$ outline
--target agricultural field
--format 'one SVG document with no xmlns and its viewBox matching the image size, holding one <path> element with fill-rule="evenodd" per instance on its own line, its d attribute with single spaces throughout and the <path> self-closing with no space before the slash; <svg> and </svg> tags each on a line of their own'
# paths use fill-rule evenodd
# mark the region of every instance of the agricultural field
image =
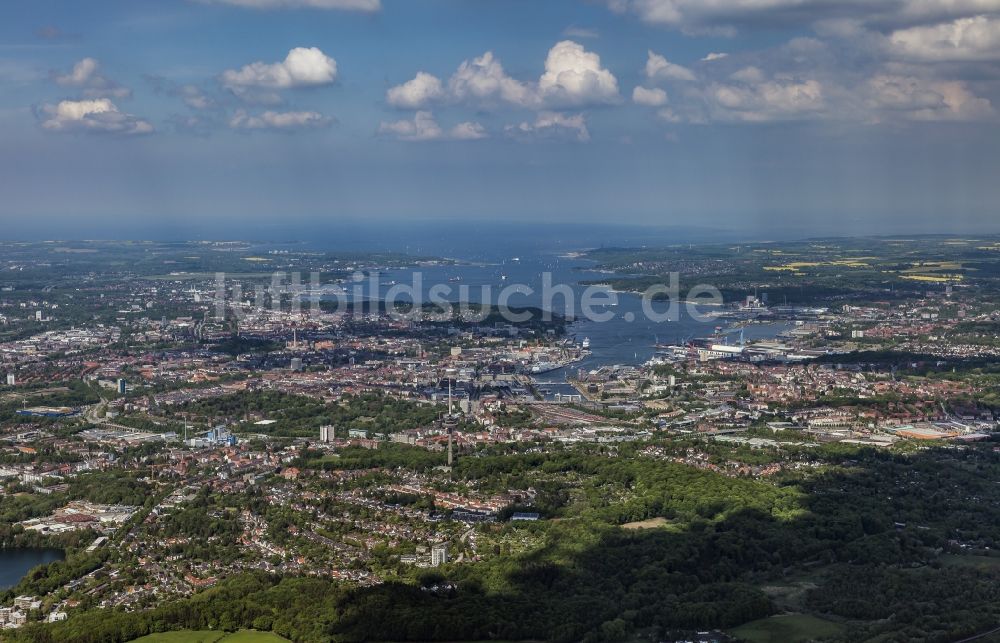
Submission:
<svg viewBox="0 0 1000 643">
<path fill-rule="evenodd" d="M 939 236 L 921 236 L 909 238 L 885 237 L 805 240 L 800 242 L 704 245 L 694 248 L 684 245 L 661 248 L 603 248 L 587 252 L 587 257 L 597 263 L 596 268 L 612 274 L 600 281 L 622 291 L 642 292 L 651 284 L 662 282 L 671 271 L 680 273 L 682 291 L 697 283 L 711 283 L 721 291 L 726 301 L 736 301 L 755 288 L 769 293 L 771 302 L 805 305 L 839 301 L 860 302 L 866 298 L 895 299 L 919 293 L 924 289 L 952 285 L 975 289 L 982 295 L 1000 292 L 1000 255 L 995 251 L 1000 245 L 994 238 L 961 239 Z"/>
</svg>

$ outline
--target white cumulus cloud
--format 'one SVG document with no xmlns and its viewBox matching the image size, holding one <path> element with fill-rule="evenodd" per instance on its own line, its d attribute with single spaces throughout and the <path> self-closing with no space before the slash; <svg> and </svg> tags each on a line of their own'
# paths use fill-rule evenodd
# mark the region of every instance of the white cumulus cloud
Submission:
<svg viewBox="0 0 1000 643">
<path fill-rule="evenodd" d="M 708 88 L 707 97 L 715 119 L 755 122 L 786 120 L 818 116 L 826 106 L 822 84 L 814 79 L 800 79 L 788 77 L 764 78 L 748 73 L 734 83 L 714 83 Z"/>
<path fill-rule="evenodd" d="M 489 137 L 486 131 L 481 124 L 473 122 L 463 122 L 446 131 L 437 122 L 430 111 L 417 111 L 411 120 L 386 121 L 381 122 L 377 132 L 381 135 L 390 136 L 403 140 L 416 142 L 447 139 L 456 140 L 476 140 Z"/>
<path fill-rule="evenodd" d="M 549 52 L 545 64 L 545 71 L 539 80 L 538 87 L 540 94 L 547 104 L 568 104 L 577 105 L 601 103 L 615 103 L 620 99 L 616 77 L 608 70 L 602 67 L 599 55 L 585 50 L 583 46 L 573 41 L 565 40 L 554 45 Z"/>
<path fill-rule="evenodd" d="M 66 86 L 83 86 L 92 80 L 97 73 L 99 65 L 98 61 L 94 58 L 86 57 L 77 62 L 69 73 L 55 76 L 55 79 L 58 84 Z"/>
<path fill-rule="evenodd" d="M 332 84 L 336 79 L 338 70 L 336 61 L 315 47 L 296 47 L 291 50 L 283 61 L 274 63 L 254 62 L 239 69 L 224 71 L 220 78 L 222 85 L 238 94 L 247 89 L 284 89 Z"/>
<path fill-rule="evenodd" d="M 271 129 L 276 130 L 286 130 L 320 128 L 330 125 L 332 119 L 314 111 L 289 111 L 285 112 L 265 111 L 258 115 L 252 115 L 243 110 L 238 110 L 229 121 L 230 127 L 234 129 L 257 130 Z"/>
<path fill-rule="evenodd" d="M 907 76 L 881 74 L 868 81 L 868 106 L 878 113 L 880 119 L 896 114 L 911 120 L 954 120 L 973 121 L 994 119 L 997 113 L 988 99 L 975 96 L 962 81 L 936 81 Z"/>
<path fill-rule="evenodd" d="M 131 96 L 131 90 L 116 83 L 100 73 L 100 64 L 95 58 L 85 57 L 76 63 L 68 73 L 53 73 L 52 78 L 60 86 L 81 88 L 84 95 L 89 98 L 99 98 L 103 97 L 116 98 L 127 98 Z"/>
<path fill-rule="evenodd" d="M 427 72 L 419 71 L 414 78 L 398 86 L 389 89 L 386 97 L 389 104 L 395 107 L 410 109 L 417 109 L 431 103 L 442 99 L 446 94 L 441 80 Z"/>
<path fill-rule="evenodd" d="M 634 103 L 649 106 L 661 106 L 667 103 L 668 97 L 664 90 L 657 88 L 647 88 L 640 86 L 634 87 L 632 98 Z"/>
<path fill-rule="evenodd" d="M 494 53 L 489 51 L 478 57 L 462 62 L 446 84 L 431 74 L 421 71 L 411 80 L 389 89 L 386 95 L 387 102 L 393 106 L 414 109 L 425 108 L 436 102 L 464 103 L 486 108 L 504 105 L 530 109 L 568 105 L 610 104 L 620 102 L 617 80 L 611 72 L 601 66 L 600 57 L 577 43 L 566 40 L 555 44 L 548 53 L 544 72 L 537 82 L 522 81 L 510 76 Z"/>
<path fill-rule="evenodd" d="M 492 52 L 486 52 L 480 57 L 463 62 L 448 82 L 448 93 L 454 101 L 470 101 L 480 103 L 491 103 L 502 102 L 520 106 L 529 106 L 537 101 L 536 93 L 530 86 L 509 76 Z"/>
<path fill-rule="evenodd" d="M 392 135 L 403 140 L 412 141 L 421 141 L 438 139 L 443 136 L 443 131 L 434 118 L 432 113 L 428 111 L 418 111 L 412 120 L 401 120 L 389 122 L 384 121 L 379 125 L 378 134 Z"/>
<path fill-rule="evenodd" d="M 898 30 L 890 34 L 889 39 L 891 52 L 901 57 L 922 61 L 987 61 L 1000 60 L 1000 17 L 976 16 L 939 24 L 919 26 Z"/>
<path fill-rule="evenodd" d="M 507 135 L 518 140 L 527 141 L 541 138 L 546 139 L 566 139 L 586 142 L 590 140 L 590 136 L 585 119 L 582 114 L 568 115 L 560 112 L 544 111 L 538 114 L 533 122 L 522 122 L 516 125 L 509 125 L 504 129 Z"/>
<path fill-rule="evenodd" d="M 763 82 L 765 76 L 762 70 L 754 66 L 748 66 L 737 71 L 730 75 L 730 79 L 737 81 L 750 84 Z"/>
<path fill-rule="evenodd" d="M 42 127 L 50 131 L 83 131 L 129 135 L 152 133 L 154 129 L 150 123 L 135 116 L 120 111 L 116 105 L 108 98 L 81 100 L 64 100 L 55 105 L 47 104 L 40 106 L 36 111 Z"/>
<path fill-rule="evenodd" d="M 692 81 L 697 80 L 695 74 L 688 68 L 670 62 L 663 56 L 649 50 L 647 53 L 647 62 L 645 68 L 645 73 L 648 79 L 653 80 L 661 80 Z"/>
<path fill-rule="evenodd" d="M 476 122 L 462 122 L 453 127 L 450 132 L 451 137 L 458 140 L 477 140 L 487 138 L 488 134 L 483 126 Z"/>
<path fill-rule="evenodd" d="M 913 121 L 1000 121 L 994 107 L 1000 98 L 992 64 L 1000 61 L 1000 0 L 633 0 L 608 0 L 616 10 L 633 13 L 650 22 L 674 26 L 689 33 L 712 31 L 725 27 L 788 29 L 794 25 L 813 27 L 813 35 L 797 35 L 785 43 L 753 50 L 708 53 L 694 70 L 678 65 L 652 50 L 647 53 L 644 79 L 633 91 L 632 102 L 653 106 L 664 120 L 696 123 L 723 122 L 767 122 L 793 120 L 827 120 L 864 124 Z M 651 91 L 659 86 L 670 91 L 669 103 Z"/>
<path fill-rule="evenodd" d="M 606 0 L 607 5 L 615 12 L 633 14 L 646 23 L 678 29 L 690 33 L 714 33 L 731 36 L 738 27 L 769 29 L 792 24 L 817 26 L 826 23 L 900 26 L 1000 12 L 1000 3 L 996 0 Z"/>
</svg>

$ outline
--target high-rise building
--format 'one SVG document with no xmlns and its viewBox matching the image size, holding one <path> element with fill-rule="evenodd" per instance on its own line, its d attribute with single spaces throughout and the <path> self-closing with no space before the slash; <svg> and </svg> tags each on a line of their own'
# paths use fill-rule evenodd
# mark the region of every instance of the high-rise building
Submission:
<svg viewBox="0 0 1000 643">
<path fill-rule="evenodd" d="M 119 378 L 117 381 L 117 390 L 120 395 L 125 395 L 127 391 L 127 384 L 125 378 Z"/>
<path fill-rule="evenodd" d="M 291 370 L 296 371 L 302 371 L 302 359 L 297 357 L 296 357 L 291 359 L 290 366 Z"/>
<path fill-rule="evenodd" d="M 16 382 L 16 377 L 14 373 L 8 373 L 6 376 L 6 382 L 8 386 L 15 386 Z"/>
<path fill-rule="evenodd" d="M 446 543 L 439 543 L 432 546 L 431 551 L 431 565 L 435 567 L 448 563 L 448 551 Z"/>
<path fill-rule="evenodd" d="M 320 441 L 325 443 L 329 443 L 335 441 L 335 427 L 332 425 L 325 425 L 320 427 Z"/>
</svg>

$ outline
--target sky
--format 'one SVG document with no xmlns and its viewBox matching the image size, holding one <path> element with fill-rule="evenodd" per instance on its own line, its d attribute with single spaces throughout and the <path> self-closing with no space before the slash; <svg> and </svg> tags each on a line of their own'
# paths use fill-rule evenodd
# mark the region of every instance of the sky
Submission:
<svg viewBox="0 0 1000 643">
<path fill-rule="evenodd" d="M 545 234 L 558 234 L 559 224 L 694 226 L 753 236 L 934 232 L 1000 232 L 1000 0 L 94 0 L 34 0 L 0 3 L 0 220 L 9 235 L 92 236 L 147 230 L 217 231 L 232 239 L 249 230 L 288 230 L 287 237 L 362 225 L 546 222 Z"/>
</svg>

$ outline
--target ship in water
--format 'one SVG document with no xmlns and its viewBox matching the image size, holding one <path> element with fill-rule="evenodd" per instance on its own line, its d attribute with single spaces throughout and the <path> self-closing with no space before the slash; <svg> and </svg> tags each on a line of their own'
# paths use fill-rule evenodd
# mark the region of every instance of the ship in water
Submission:
<svg viewBox="0 0 1000 643">
<path fill-rule="evenodd" d="M 721 319 L 750 320 L 771 316 L 772 311 L 767 306 L 766 302 L 754 295 L 748 297 L 740 304 L 728 310 L 717 311 L 713 311 L 712 317 Z"/>
<path fill-rule="evenodd" d="M 545 361 L 541 362 L 537 362 L 530 367 L 530 372 L 533 374 L 540 374 L 556 370 L 564 366 L 564 364 L 554 362 Z"/>
<path fill-rule="evenodd" d="M 581 347 L 586 350 L 590 348 L 590 341 L 589 337 L 586 337 L 582 340 Z"/>
<path fill-rule="evenodd" d="M 686 338 L 682 341 L 679 337 L 675 343 L 669 343 L 661 342 L 658 336 L 654 336 L 655 341 L 652 347 L 660 351 L 671 351 L 678 347 L 685 347 L 689 342 L 688 338 Z"/>
</svg>

